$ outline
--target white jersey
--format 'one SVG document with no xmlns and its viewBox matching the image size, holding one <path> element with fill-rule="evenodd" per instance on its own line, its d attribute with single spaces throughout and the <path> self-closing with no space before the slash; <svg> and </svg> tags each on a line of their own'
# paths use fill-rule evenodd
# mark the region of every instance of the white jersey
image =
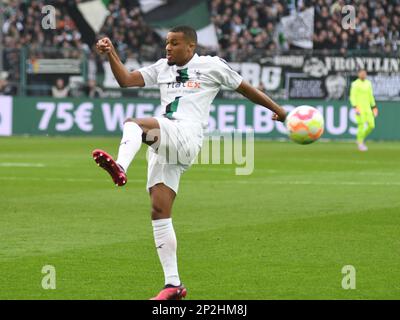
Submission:
<svg viewBox="0 0 400 320">
<path fill-rule="evenodd" d="M 142 68 L 138 70 L 142 75 L 146 86 L 158 85 L 160 89 L 161 99 L 161 104 L 164 109 L 164 115 L 170 119 L 185 120 L 200 122 L 204 130 L 208 125 L 208 121 L 211 103 L 223 85 L 233 90 L 237 89 L 243 80 L 241 76 L 227 65 L 223 59 L 215 56 L 198 56 L 196 53 L 189 62 L 185 66 L 168 65 L 167 59 L 160 59 L 154 64 Z"/>
</svg>

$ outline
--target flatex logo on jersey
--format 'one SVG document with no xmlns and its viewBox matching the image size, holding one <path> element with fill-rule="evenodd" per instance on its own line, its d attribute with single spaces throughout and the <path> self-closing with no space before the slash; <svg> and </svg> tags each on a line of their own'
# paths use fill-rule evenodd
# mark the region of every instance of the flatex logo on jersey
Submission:
<svg viewBox="0 0 400 320">
<path fill-rule="evenodd" d="M 176 82 L 171 82 L 167 84 L 167 89 L 174 88 L 185 88 L 196 89 L 200 89 L 200 82 L 196 81 L 190 80 L 189 81 L 188 68 L 183 69 L 177 70 L 178 76 L 176 76 Z M 199 79 L 201 74 L 197 69 L 195 73 L 196 75 L 196 79 Z"/>
<path fill-rule="evenodd" d="M 176 82 L 168 83 L 167 85 L 167 89 L 174 88 L 187 88 L 196 89 L 200 89 L 200 82 L 192 81 L 188 81 L 184 83 Z"/>
<path fill-rule="evenodd" d="M 8 136 L 12 134 L 12 97 L 10 96 L 0 96 L 0 136 Z"/>
</svg>

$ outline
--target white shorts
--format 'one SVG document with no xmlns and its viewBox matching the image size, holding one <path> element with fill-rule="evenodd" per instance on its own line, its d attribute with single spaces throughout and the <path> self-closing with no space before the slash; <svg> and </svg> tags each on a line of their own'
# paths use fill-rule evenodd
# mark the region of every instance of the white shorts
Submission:
<svg viewBox="0 0 400 320">
<path fill-rule="evenodd" d="M 154 117 L 158 120 L 160 128 L 160 139 L 157 151 L 152 147 L 148 147 L 148 166 L 147 191 L 153 186 L 159 183 L 163 183 L 170 188 L 177 194 L 181 174 L 191 166 L 201 148 L 203 141 L 203 130 L 200 123 L 184 120 L 173 120 L 163 117 Z"/>
</svg>

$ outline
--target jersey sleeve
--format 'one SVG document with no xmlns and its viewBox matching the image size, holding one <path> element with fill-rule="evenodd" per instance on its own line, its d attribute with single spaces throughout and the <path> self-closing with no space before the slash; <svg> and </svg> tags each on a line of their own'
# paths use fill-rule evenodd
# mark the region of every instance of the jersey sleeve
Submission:
<svg viewBox="0 0 400 320">
<path fill-rule="evenodd" d="M 213 72 L 216 79 L 218 83 L 229 88 L 233 90 L 236 90 L 239 86 L 243 80 L 242 76 L 240 75 L 229 66 L 226 61 L 218 57 L 214 57 Z"/>
<path fill-rule="evenodd" d="M 148 66 L 143 67 L 137 70 L 138 71 L 142 74 L 145 83 L 145 87 L 150 86 L 157 85 L 157 80 L 160 69 L 165 59 L 160 59 L 155 63 Z"/>
</svg>

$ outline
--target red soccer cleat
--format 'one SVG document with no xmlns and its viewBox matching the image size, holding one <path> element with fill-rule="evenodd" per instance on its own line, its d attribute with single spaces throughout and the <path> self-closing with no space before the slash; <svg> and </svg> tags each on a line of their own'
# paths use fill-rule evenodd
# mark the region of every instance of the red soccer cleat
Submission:
<svg viewBox="0 0 400 320">
<path fill-rule="evenodd" d="M 117 186 L 121 186 L 125 185 L 127 181 L 127 177 L 122 167 L 114 161 L 112 157 L 106 152 L 102 150 L 98 149 L 95 149 L 92 153 L 93 158 L 98 165 L 99 166 L 108 172 Z"/>
<path fill-rule="evenodd" d="M 151 300 L 181 300 L 186 297 L 187 291 L 187 289 L 182 285 L 178 286 L 166 285 L 164 289 L 160 291 L 160 292 L 157 296 L 150 299 Z"/>
</svg>

